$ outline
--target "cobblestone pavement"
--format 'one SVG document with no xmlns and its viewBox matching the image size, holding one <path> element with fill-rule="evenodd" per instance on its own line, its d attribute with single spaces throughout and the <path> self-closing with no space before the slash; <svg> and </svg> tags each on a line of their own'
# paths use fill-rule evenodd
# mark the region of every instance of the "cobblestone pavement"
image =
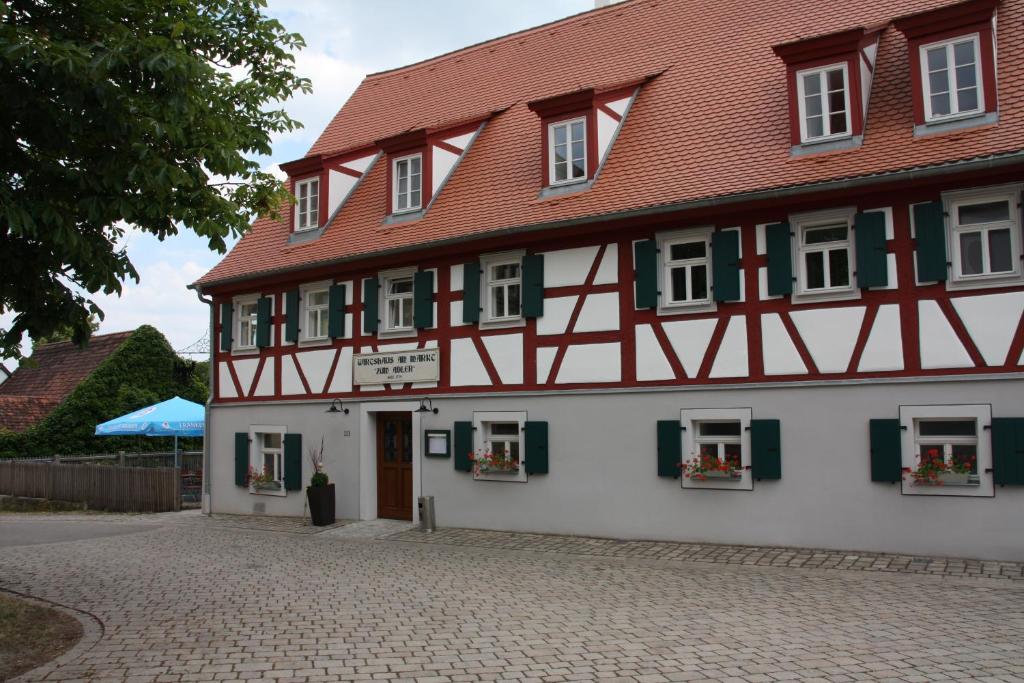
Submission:
<svg viewBox="0 0 1024 683">
<path fill-rule="evenodd" d="M 629 541 L 601 538 L 519 533 L 466 529 L 439 529 L 432 533 L 424 533 L 413 529 L 388 536 L 390 540 L 436 544 L 608 557 L 800 568 L 836 569 L 1002 579 L 1024 582 L 1024 563 L 987 561 L 967 559 L 922 557 L 906 555 L 796 548 L 737 546 L 648 541 Z"/>
<path fill-rule="evenodd" d="M 103 624 L 100 638 L 54 666 L 31 672 L 27 680 L 148 681 L 266 680 L 297 681 L 405 680 L 441 682 L 498 680 L 555 681 L 607 679 L 644 682 L 704 680 L 768 683 L 774 681 L 941 680 L 1024 681 L 1024 585 L 1012 581 L 911 574 L 813 569 L 642 556 L 602 556 L 538 547 L 520 549 L 395 541 L 413 535 L 380 526 L 389 539 L 356 537 L 358 524 L 318 534 L 260 532 L 194 517 L 182 524 L 167 520 L 135 534 L 84 541 L 6 548 L 0 555 L 0 586 L 85 611 Z"/>
</svg>

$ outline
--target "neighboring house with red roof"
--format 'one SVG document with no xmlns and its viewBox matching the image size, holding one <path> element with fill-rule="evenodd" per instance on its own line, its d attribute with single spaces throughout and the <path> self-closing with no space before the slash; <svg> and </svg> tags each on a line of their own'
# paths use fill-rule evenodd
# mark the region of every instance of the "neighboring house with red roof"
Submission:
<svg viewBox="0 0 1024 683">
<path fill-rule="evenodd" d="M 0 429 L 20 433 L 43 420 L 59 404 L 131 335 L 131 331 L 93 336 L 85 347 L 79 347 L 69 341 L 41 344 L 34 347 L 30 363 L 24 364 L 16 369 L 7 381 L 0 385 Z"/>
<path fill-rule="evenodd" d="M 1021 195 L 1024 178 L 1024 0 L 872 0 L 828 6 L 811 0 L 757 3 L 630 0 L 366 78 L 303 158 L 282 165 L 297 201 L 277 219 L 261 218 L 224 259 L 193 286 L 213 298 L 215 349 L 210 433 L 213 511 L 302 515 L 303 445 L 325 438 L 341 516 L 415 518 L 417 496 L 434 495 L 442 525 L 750 544 L 795 545 L 1024 559 L 1017 518 L 1024 496 L 1024 272 Z M 250 488 L 251 469 L 267 471 L 277 487 Z"/>
</svg>

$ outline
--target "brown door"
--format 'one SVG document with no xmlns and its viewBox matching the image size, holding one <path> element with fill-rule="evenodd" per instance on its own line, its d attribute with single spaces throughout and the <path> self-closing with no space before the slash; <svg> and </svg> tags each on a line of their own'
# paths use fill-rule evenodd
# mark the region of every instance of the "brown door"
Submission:
<svg viewBox="0 0 1024 683">
<path fill-rule="evenodd" d="M 408 520 L 412 519 L 413 492 L 412 487 L 412 422 L 410 413 L 377 413 L 377 459 L 378 517 Z"/>
</svg>

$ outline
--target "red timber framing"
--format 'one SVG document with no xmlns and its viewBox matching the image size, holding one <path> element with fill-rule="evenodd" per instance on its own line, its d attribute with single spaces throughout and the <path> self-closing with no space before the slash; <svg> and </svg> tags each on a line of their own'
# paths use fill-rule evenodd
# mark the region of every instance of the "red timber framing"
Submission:
<svg viewBox="0 0 1024 683">
<path fill-rule="evenodd" d="M 544 232 L 487 238 L 464 244 L 432 247 L 397 257 L 373 257 L 346 265 L 320 267 L 212 289 L 216 308 L 235 297 L 255 292 L 274 297 L 274 345 L 247 356 L 215 350 L 214 394 L 217 402 L 320 399 L 507 392 L 793 382 L 1018 373 L 1024 345 L 1024 321 L 1018 319 L 1007 354 L 998 363 L 986 364 L 984 354 L 954 305 L 958 298 L 1024 291 L 1022 284 L 981 289 L 949 289 L 945 283 L 916 284 L 910 217 L 913 204 L 939 199 L 943 192 L 1005 184 L 1024 180 L 1024 167 L 1005 171 L 952 176 L 926 184 L 920 180 L 888 185 L 883 189 L 825 193 L 749 205 L 727 213 L 721 209 L 588 224 Z M 767 257 L 758 251 L 757 226 L 786 220 L 792 214 L 854 205 L 860 211 L 891 209 L 893 238 L 886 241 L 886 252 L 894 256 L 897 280 L 889 289 L 861 290 L 860 299 L 795 304 L 790 297 L 770 298 L 760 293 L 759 269 L 766 266 Z M 552 298 L 576 296 L 564 334 L 538 334 L 538 319 L 529 319 L 520 327 L 493 329 L 451 320 L 451 302 L 463 300 L 463 291 L 451 291 L 451 269 L 482 255 L 514 249 L 545 254 L 587 246 L 596 251 L 580 284 L 545 287 L 545 313 L 549 315 Z M 718 303 L 715 311 L 666 315 L 634 308 L 633 243 L 661 232 L 710 225 L 718 229 L 739 228 L 744 301 Z M 383 270 L 404 267 L 436 268 L 435 326 L 409 338 L 383 339 L 362 333 L 362 280 Z M 370 391 L 357 387 L 346 393 L 327 393 L 338 373 L 352 370 L 339 364 L 344 347 L 356 353 L 414 342 L 418 349 L 435 344 L 441 351 L 441 380 L 435 388 L 389 387 Z M 350 337 L 312 348 L 280 344 L 285 292 L 305 284 L 326 280 L 351 283 Z M 806 310 L 863 308 L 845 370 L 827 372 L 816 364 L 810 343 L 801 335 L 794 318 Z M 970 366 L 922 367 L 919 307 L 933 301 L 970 360 Z M 618 342 L 620 380 L 577 383 L 556 382 L 571 347 Z M 902 370 L 857 371 L 882 306 L 896 306 L 902 343 Z M 762 315 L 777 314 L 807 372 L 783 375 L 766 373 L 763 343 Z M 281 394 L 282 360 L 299 352 L 334 349 L 333 360 L 324 380 L 312 381 L 293 357 L 305 394 Z M 746 330 L 746 375 L 714 376 L 712 370 L 732 320 L 742 320 Z M 491 384 L 478 386 L 455 386 L 451 381 L 452 342 L 468 339 L 479 356 Z M 522 335 L 522 383 L 503 384 L 497 361 L 487 352 L 489 337 L 510 334 Z M 696 362 L 688 367 L 665 331 L 673 322 L 707 320 L 712 331 Z M 617 293 L 618 330 L 582 331 L 577 329 L 586 296 Z M 670 370 L 665 379 L 637 379 L 638 327 L 647 325 Z M 259 357 L 259 364 L 248 386 L 242 386 L 233 362 Z M 273 393 L 253 395 L 269 359 L 274 359 Z M 614 268 L 600 267 L 608 253 L 616 253 Z M 547 368 L 538 367 L 539 351 L 551 360 Z M 220 382 L 226 376 L 234 385 L 221 392 Z M 545 267 L 548 281 L 553 259 L 548 255 Z M 221 322 L 218 318 L 212 338 L 219 339 Z M 595 284 L 599 268 L 605 275 L 603 284 Z M 606 282 L 611 271 L 616 282 Z"/>
</svg>

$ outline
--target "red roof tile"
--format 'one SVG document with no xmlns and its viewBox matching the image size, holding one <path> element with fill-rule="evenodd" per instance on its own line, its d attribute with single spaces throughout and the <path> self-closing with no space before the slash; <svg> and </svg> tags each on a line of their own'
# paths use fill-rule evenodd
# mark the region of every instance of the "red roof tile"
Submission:
<svg viewBox="0 0 1024 683">
<path fill-rule="evenodd" d="M 1004 0 L 998 11 L 999 124 L 950 134 L 915 138 L 906 38 L 889 25 L 881 36 L 863 146 L 840 153 L 791 157 L 785 64 L 773 54 L 772 45 L 863 26 L 885 25 L 901 16 L 952 4 L 949 0 L 871 0 L 823 5 L 820 0 L 751 3 L 740 0 L 707 3 L 696 0 L 633 0 L 485 43 L 404 68 L 367 77 L 308 152 L 326 156 L 361 147 L 399 133 L 497 111 L 422 220 L 385 226 L 386 164 L 376 164 L 318 240 L 288 245 L 289 225 L 263 218 L 199 284 L 208 284 L 500 230 L 888 172 L 1011 153 L 1024 147 L 1024 0 Z M 598 179 L 589 191 L 542 199 L 539 122 L 526 102 L 586 88 L 627 81 L 664 70 L 641 90 Z"/>
<path fill-rule="evenodd" d="M 68 341 L 40 345 L 35 348 L 31 357 L 33 364 L 18 367 L 4 383 L 0 384 L 0 428 L 19 432 L 43 419 L 130 336 L 132 331 L 100 335 L 94 335 L 85 348 L 80 348 Z"/>
</svg>

